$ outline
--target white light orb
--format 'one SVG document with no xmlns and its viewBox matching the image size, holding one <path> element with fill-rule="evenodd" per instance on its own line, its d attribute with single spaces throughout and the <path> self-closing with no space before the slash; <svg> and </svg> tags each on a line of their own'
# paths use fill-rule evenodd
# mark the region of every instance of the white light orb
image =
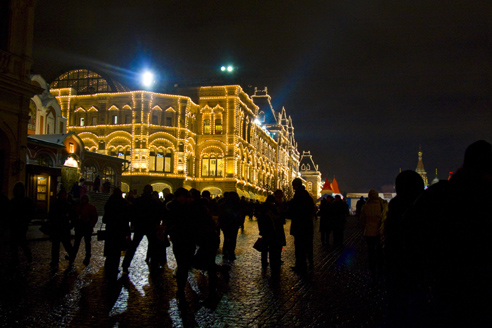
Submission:
<svg viewBox="0 0 492 328">
<path fill-rule="evenodd" d="M 142 74 L 142 83 L 145 87 L 149 87 L 153 85 L 155 81 L 154 80 L 154 74 L 151 72 L 147 71 Z"/>
</svg>

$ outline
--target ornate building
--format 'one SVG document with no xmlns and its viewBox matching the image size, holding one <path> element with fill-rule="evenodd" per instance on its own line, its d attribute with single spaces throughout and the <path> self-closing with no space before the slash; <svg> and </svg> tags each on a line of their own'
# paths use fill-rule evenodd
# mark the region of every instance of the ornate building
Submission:
<svg viewBox="0 0 492 328">
<path fill-rule="evenodd" d="M 49 87 L 42 77 L 38 75 L 31 76 L 32 83 L 41 88 L 43 92 L 31 98 L 30 115 L 27 134 L 26 179 L 26 194 L 36 202 L 36 218 L 42 219 L 46 218 L 50 204 L 55 198 L 58 191 L 63 188 L 69 192 L 75 182 L 78 182 L 81 176 L 90 181 L 94 180 L 96 172 L 100 172 L 101 179 L 110 181 L 112 185 L 119 186 L 123 167 L 126 161 L 118 158 L 87 151 L 81 139 L 73 132 L 66 133 L 66 119 L 62 114 L 61 109 L 56 99 L 49 91 Z M 90 192 L 92 188 L 90 183 L 86 186 Z"/>
<path fill-rule="evenodd" d="M 422 158 L 423 153 L 419 148 L 418 157 L 418 163 L 415 171 L 421 176 L 424 182 L 424 184 L 427 188 L 428 184 L 428 181 L 427 174 L 425 170 Z"/>
<path fill-rule="evenodd" d="M 322 184 L 321 173 L 318 169 L 318 165 L 315 164 L 312 157 L 310 151 L 303 151 L 300 161 L 300 172 L 306 181 L 306 189 L 311 195 L 317 199 L 321 196 L 321 191 L 323 186 Z"/>
<path fill-rule="evenodd" d="M 280 188 L 291 194 L 290 181 L 299 175 L 299 154 L 295 140 L 292 120 L 286 115 L 285 108 L 278 114 L 272 107 L 267 90 L 257 91 L 250 97 L 239 85 L 200 87 L 195 89 L 196 101 L 187 96 L 165 94 L 145 91 L 130 91 L 109 78 L 88 69 L 80 69 L 64 73 L 51 84 L 51 93 L 55 95 L 67 120 L 68 130 L 78 133 L 88 150 L 130 160 L 129 170 L 123 173 L 122 190 L 137 189 L 140 193 L 145 184 L 150 184 L 158 191 L 168 188 L 173 191 L 180 187 L 208 190 L 214 195 L 219 195 L 227 191 L 236 191 L 245 198 L 262 200 L 275 189 Z"/>
</svg>

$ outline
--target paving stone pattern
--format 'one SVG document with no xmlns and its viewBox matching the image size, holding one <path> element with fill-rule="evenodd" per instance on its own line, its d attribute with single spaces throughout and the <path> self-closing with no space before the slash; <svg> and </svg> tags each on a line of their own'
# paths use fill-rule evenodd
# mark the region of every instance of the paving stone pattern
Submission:
<svg viewBox="0 0 492 328">
<path fill-rule="evenodd" d="M 286 223 L 287 243 L 282 254 L 283 265 L 279 279 L 272 278 L 269 270 L 261 271 L 260 253 L 251 248 L 258 236 L 257 222 L 246 219 L 244 232 L 238 234 L 237 259 L 233 262 L 222 262 L 222 256 L 218 254 L 216 260 L 219 265 L 230 265 L 229 275 L 219 274 L 218 298 L 208 299 L 207 278 L 206 273 L 194 269 L 188 276 L 187 303 L 176 300 L 176 283 L 173 275 L 176 265 L 171 248 L 167 249 L 168 265 L 162 272 L 150 273 L 145 260 L 147 245 L 145 237 L 137 251 L 128 276 L 120 274 L 117 283 L 111 283 L 105 279 L 103 267 L 104 259 L 102 255 L 103 242 L 92 238 L 93 256 L 89 266 L 83 266 L 84 248 L 82 244 L 74 268 L 68 268 L 68 262 L 62 261 L 57 272 L 52 272 L 49 267 L 51 243 L 46 240 L 30 241 L 34 261 L 29 267 L 24 261 L 14 274 L 5 274 L 0 291 L 0 326 L 5 327 L 378 327 L 385 326 L 386 292 L 383 283 L 373 283 L 368 273 L 365 244 L 355 217 L 349 217 L 347 224 L 344 249 L 336 249 L 321 247 L 319 239 L 319 232 L 315 232 L 314 259 L 314 268 L 302 277 L 289 270 L 294 264 L 293 237 L 288 234 L 290 223 Z"/>
</svg>

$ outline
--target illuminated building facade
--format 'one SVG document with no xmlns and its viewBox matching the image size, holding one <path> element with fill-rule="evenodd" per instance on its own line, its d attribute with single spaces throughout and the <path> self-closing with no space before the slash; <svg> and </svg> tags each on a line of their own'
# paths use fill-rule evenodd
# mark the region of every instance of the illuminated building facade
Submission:
<svg viewBox="0 0 492 328">
<path fill-rule="evenodd" d="M 61 108 L 56 99 L 49 91 L 49 87 L 43 78 L 37 74 L 31 77 L 32 84 L 40 88 L 43 92 L 34 96 L 31 100 L 29 121 L 27 125 L 26 174 L 26 194 L 35 201 L 36 209 L 36 219 L 46 219 L 50 203 L 54 201 L 57 194 L 62 188 L 67 191 L 82 177 L 89 181 L 93 181 L 97 171 L 103 181 L 108 180 L 114 186 L 119 186 L 122 170 L 126 161 L 118 158 L 87 151 L 81 139 L 73 132 L 66 133 L 66 124 L 67 120 L 62 114 Z M 87 190 L 92 192 L 92 185 L 87 183 Z"/>
<path fill-rule="evenodd" d="M 310 194 L 318 199 L 320 196 L 323 185 L 322 184 L 321 173 L 318 169 L 318 165 L 315 164 L 312 157 L 310 151 L 303 151 L 300 160 L 300 167 L 299 167 L 301 175 L 305 178 L 306 182 L 306 189 Z"/>
<path fill-rule="evenodd" d="M 165 94 L 146 91 L 130 91 L 93 71 L 82 69 L 65 73 L 51 84 L 51 93 L 55 95 L 67 120 L 68 130 L 77 133 L 88 150 L 125 159 L 131 162 L 129 169 L 122 176 L 122 190 L 137 189 L 140 194 L 145 184 L 151 184 L 157 192 L 167 188 L 172 192 L 181 187 L 208 190 L 215 196 L 228 191 L 235 191 L 249 199 L 264 200 L 267 194 L 279 188 L 292 194 L 290 182 L 300 174 L 298 170 L 300 157 L 294 137 L 293 123 L 283 109 L 281 113 L 276 113 L 271 106 L 270 97 L 265 90 L 256 92 L 251 98 L 239 85 L 200 87 L 195 90 L 196 102 L 187 96 Z"/>
</svg>

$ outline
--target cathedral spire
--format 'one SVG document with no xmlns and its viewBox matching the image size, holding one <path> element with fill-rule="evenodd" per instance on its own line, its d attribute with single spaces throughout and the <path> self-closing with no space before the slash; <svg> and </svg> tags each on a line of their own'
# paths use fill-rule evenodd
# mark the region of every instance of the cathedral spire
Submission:
<svg viewBox="0 0 492 328">
<path fill-rule="evenodd" d="M 421 147 L 419 147 L 418 158 L 418 162 L 417 167 L 415 171 L 422 177 L 425 186 L 428 186 L 428 181 L 427 174 L 425 170 L 422 158 L 423 152 L 421 151 Z"/>
</svg>

